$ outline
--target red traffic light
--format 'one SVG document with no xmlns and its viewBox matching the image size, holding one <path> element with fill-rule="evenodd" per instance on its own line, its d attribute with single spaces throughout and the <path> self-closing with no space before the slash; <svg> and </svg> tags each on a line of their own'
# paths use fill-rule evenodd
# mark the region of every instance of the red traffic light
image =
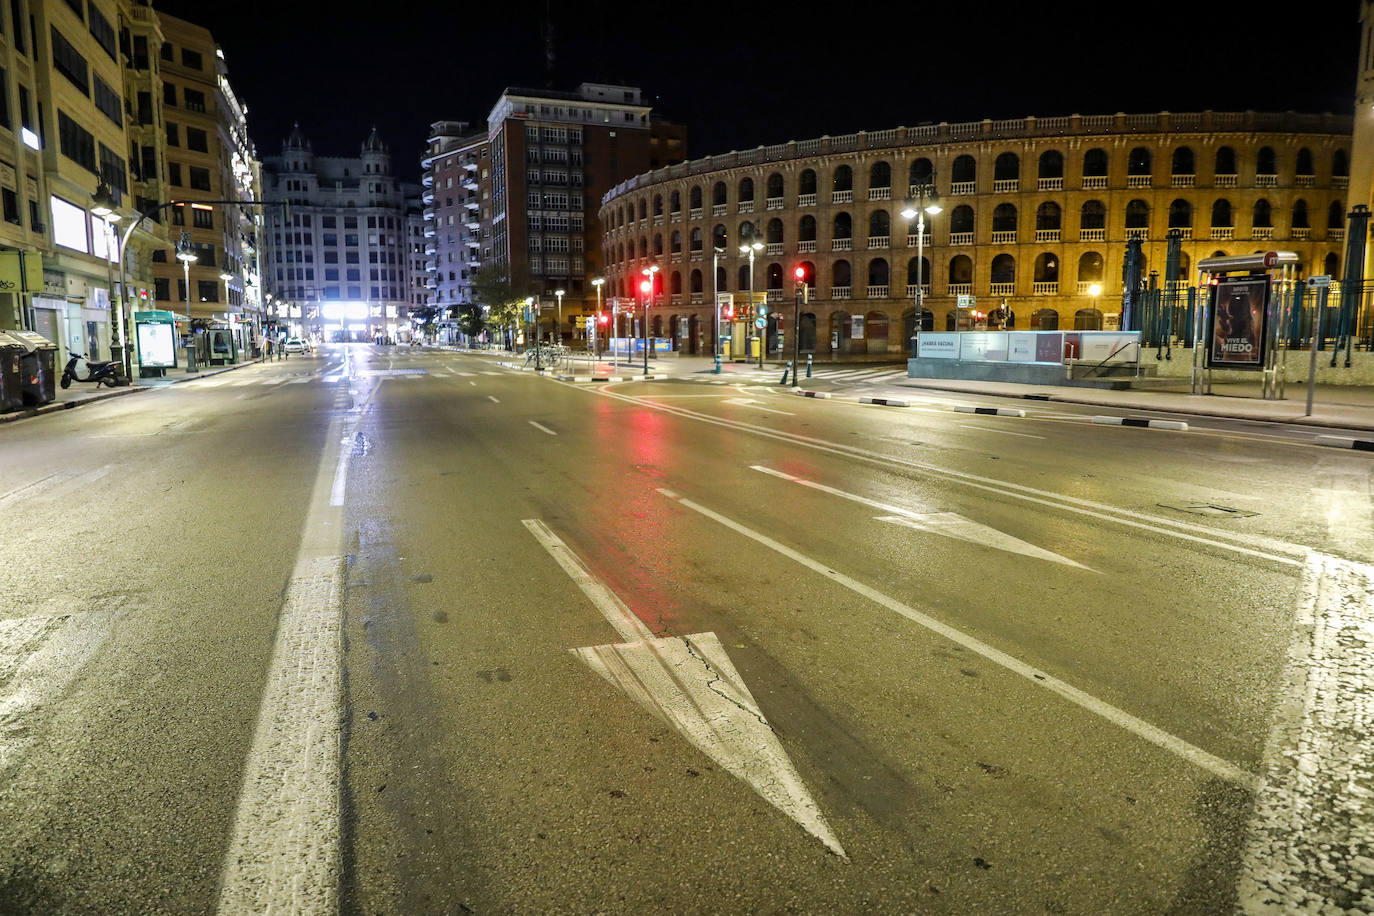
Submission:
<svg viewBox="0 0 1374 916">
<path fill-rule="evenodd" d="M 794 275 L 797 281 L 802 281 L 806 279 L 806 269 L 802 266 L 797 266 L 794 270 Z"/>
<path fill-rule="evenodd" d="M 605 325 L 609 323 L 609 317 L 603 314 L 599 316 L 598 320 L 601 325 Z"/>
</svg>

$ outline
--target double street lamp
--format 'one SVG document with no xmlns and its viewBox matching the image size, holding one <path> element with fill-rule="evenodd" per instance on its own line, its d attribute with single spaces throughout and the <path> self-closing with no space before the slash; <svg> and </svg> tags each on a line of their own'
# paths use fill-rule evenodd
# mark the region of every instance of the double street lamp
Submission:
<svg viewBox="0 0 1374 916">
<path fill-rule="evenodd" d="M 660 270 L 659 265 L 652 265 L 643 268 L 641 272 L 646 278 L 641 284 L 641 289 L 645 294 L 644 321 L 644 353 L 643 362 L 645 375 L 648 375 L 648 352 L 650 344 L 649 331 L 649 313 L 654 293 L 655 276 Z"/>
<path fill-rule="evenodd" d="M 593 338 L 592 347 L 594 358 L 599 358 L 599 333 L 601 325 L 602 315 L 602 287 L 605 282 L 604 278 L 598 277 L 591 280 L 596 292 L 597 303 L 596 316 L 596 321 L 593 326 Z"/>
<path fill-rule="evenodd" d="M 751 313 L 755 313 L 754 304 L 754 287 L 753 283 L 755 254 L 765 248 L 762 243 L 756 241 L 740 246 L 739 250 L 742 255 L 748 255 L 748 282 L 749 304 Z M 760 334 L 759 361 L 759 367 L 763 368 L 764 352 L 766 341 L 766 322 L 765 327 L 759 330 Z M 756 322 L 761 313 L 754 315 Z"/>
<path fill-rule="evenodd" d="M 917 347 L 919 334 L 923 324 L 924 303 L 923 286 L 923 260 L 925 226 L 924 217 L 927 213 L 934 216 L 942 212 L 934 183 L 934 175 L 932 171 L 929 181 L 912 186 L 911 191 L 916 196 L 915 207 L 909 205 L 901 211 L 900 215 L 909 222 L 913 217 L 917 219 L 917 247 L 913 334 L 911 340 L 913 359 L 918 355 Z"/>
</svg>

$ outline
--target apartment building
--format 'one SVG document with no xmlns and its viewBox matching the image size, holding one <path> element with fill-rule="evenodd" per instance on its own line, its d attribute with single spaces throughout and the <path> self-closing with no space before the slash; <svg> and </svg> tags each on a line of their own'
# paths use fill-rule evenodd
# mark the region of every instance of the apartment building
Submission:
<svg viewBox="0 0 1374 916">
<path fill-rule="evenodd" d="M 489 264 L 492 254 L 491 234 L 492 216 L 490 148 L 485 129 L 474 131 L 467 122 L 439 121 L 432 124 L 426 155 L 421 161 L 425 268 L 433 304 L 448 307 L 471 301 L 471 277 L 483 263 L 483 251 Z"/>
<path fill-rule="evenodd" d="M 428 286 L 429 275 L 426 266 L 426 256 L 424 250 L 427 241 L 425 235 L 426 222 L 422 214 L 421 199 L 411 198 L 405 202 L 405 240 L 407 268 L 406 277 L 406 305 L 399 310 L 397 324 L 399 338 L 408 338 L 411 314 L 429 305 L 432 293 Z"/>
<path fill-rule="evenodd" d="M 264 236 L 267 252 L 264 281 L 282 323 L 296 333 L 316 334 L 331 340 L 369 340 L 381 336 L 395 338 L 409 305 L 406 201 L 420 197 L 420 186 L 395 178 L 388 149 L 373 128 L 356 158 L 315 156 L 312 145 L 297 125 L 284 143 L 281 155 L 263 159 L 264 196 L 269 203 L 289 203 L 289 214 L 273 207 Z"/>
</svg>

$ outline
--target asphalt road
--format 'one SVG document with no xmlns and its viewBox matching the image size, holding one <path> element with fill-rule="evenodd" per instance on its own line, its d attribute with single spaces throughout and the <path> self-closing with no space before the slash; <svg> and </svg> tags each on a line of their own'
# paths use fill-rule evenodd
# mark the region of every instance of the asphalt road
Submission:
<svg viewBox="0 0 1374 916">
<path fill-rule="evenodd" d="M 1092 410 L 1018 404 L 1026 417 L 971 415 L 950 407 L 993 400 L 918 394 L 907 409 L 857 404 L 853 383 L 820 400 L 704 376 L 608 385 L 569 384 L 502 367 L 494 356 L 353 346 L 273 362 L 0 429 L 0 516 L 6 529 L 0 613 L 0 913 L 388 913 L 609 912 L 1178 913 L 1374 911 L 1374 756 L 1367 733 L 1374 716 L 1374 458 L 1315 446 L 1303 432 L 1212 420 L 1188 432 L 1093 425 Z"/>
</svg>

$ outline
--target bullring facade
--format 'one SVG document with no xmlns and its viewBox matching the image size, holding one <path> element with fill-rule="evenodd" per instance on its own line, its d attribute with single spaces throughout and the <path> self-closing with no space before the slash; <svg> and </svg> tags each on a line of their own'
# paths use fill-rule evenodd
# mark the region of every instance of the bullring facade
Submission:
<svg viewBox="0 0 1374 916">
<path fill-rule="evenodd" d="M 695 160 L 636 176 L 607 192 L 601 206 L 608 296 L 635 297 L 641 270 L 656 264 L 664 281 L 650 318 L 654 336 L 668 336 L 685 352 L 709 352 L 714 291 L 740 294 L 749 288 L 749 267 L 739 245 L 758 242 L 752 285 L 791 320 L 792 272 L 800 264 L 810 279 L 810 304 L 800 323 L 803 350 L 900 354 L 913 329 L 917 246 L 916 223 L 900 216 L 921 186 L 934 186 L 943 211 L 927 219 L 922 270 L 927 327 L 953 328 L 958 295 L 972 295 L 978 310 L 1005 308 L 1017 328 L 1110 327 L 1120 309 L 1123 263 L 1128 238 L 1142 240 L 1146 274 L 1165 270 L 1166 233 L 1175 228 L 1183 235 L 1180 281 L 1195 282 L 1191 265 L 1204 257 L 1281 248 L 1299 254 L 1303 273 L 1338 273 L 1343 256 L 1352 123 L 1350 117 L 1287 113 L 1161 113 L 946 123 L 792 142 Z M 859 315 L 862 340 L 850 335 Z"/>
</svg>

